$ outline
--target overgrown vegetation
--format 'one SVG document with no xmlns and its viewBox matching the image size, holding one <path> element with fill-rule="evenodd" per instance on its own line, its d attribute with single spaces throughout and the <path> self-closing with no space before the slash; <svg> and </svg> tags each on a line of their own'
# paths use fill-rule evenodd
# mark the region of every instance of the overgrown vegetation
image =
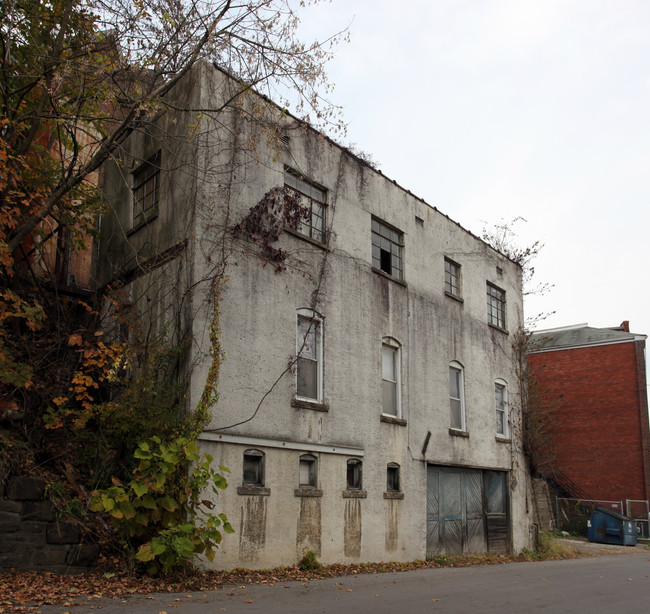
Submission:
<svg viewBox="0 0 650 614">
<path fill-rule="evenodd" d="M 538 541 L 538 557 L 544 560 L 550 560 L 565 558 L 571 558 L 576 555 L 575 549 L 568 545 L 552 533 L 543 532 L 539 534 Z"/>
<path fill-rule="evenodd" d="M 556 454 L 553 438 L 549 436 L 554 423 L 553 416 L 557 403 L 539 383 L 530 369 L 527 357 L 531 347 L 531 329 L 542 320 L 552 314 L 537 314 L 527 317 L 524 326 L 513 335 L 513 343 L 521 404 L 521 422 L 523 449 L 533 475 L 544 475 L 549 473 L 554 465 Z M 516 224 L 527 221 L 521 217 L 516 217 L 510 221 L 501 221 L 491 226 L 485 225 L 480 236 L 484 241 L 518 264 L 522 271 L 523 296 L 534 294 L 540 295 L 552 290 L 552 284 L 535 280 L 535 262 L 544 246 L 542 242 L 538 240 L 529 245 L 522 245 L 515 231 Z"/>
<path fill-rule="evenodd" d="M 535 273 L 535 262 L 545 244 L 538 240 L 529 245 L 521 245 L 515 230 L 516 224 L 527 221 L 520 216 L 508 221 L 501 221 L 491 226 L 485 226 L 482 231 L 481 237 L 484 241 L 521 266 L 523 290 L 524 296 L 534 294 L 545 294 L 554 286 L 547 282 L 538 282 L 532 286 Z M 535 316 L 538 318 L 547 316 Z"/>
<path fill-rule="evenodd" d="M 220 351 L 218 315 L 219 289 L 226 279 L 224 262 L 217 262 L 207 282 L 211 286 L 210 363 L 203 393 L 197 407 L 188 407 L 185 391 L 189 338 L 187 330 L 142 331 L 140 317 L 122 287 L 125 271 L 119 270 L 99 287 L 91 277 L 89 261 L 74 268 L 75 259 L 90 258 L 100 212 L 105 208 L 98 173 L 104 161 L 121 157 L 132 134 L 146 133 L 171 106 L 168 94 L 199 61 L 216 62 L 237 79 L 240 86 L 222 108 L 201 108 L 199 114 L 216 118 L 229 105 L 243 113 L 242 101 L 254 87 L 268 94 L 279 84 L 293 88 L 295 112 L 308 119 L 340 126 L 334 108 L 317 95 L 328 88 L 323 66 L 331 53 L 318 43 L 303 45 L 297 38 L 298 18 L 290 3 L 280 0 L 177 2 L 173 0 L 143 0 L 136 3 L 86 0 L 17 0 L 0 5 L 0 246 L 0 483 L 15 474 L 37 474 L 46 479 L 48 496 L 64 518 L 79 525 L 89 537 L 115 550 L 135 554 L 152 571 L 186 565 L 197 551 L 211 558 L 223 532 L 231 530 L 226 520 L 196 495 L 202 487 L 222 489 L 226 482 L 207 457 L 200 458 L 193 444 L 217 398 Z M 92 491 L 96 491 L 93 507 L 107 512 L 117 530 L 113 531 L 87 514 Z M 190 529 L 202 520 L 205 533 Z"/>
<path fill-rule="evenodd" d="M 135 551 L 135 559 L 147 564 L 149 573 L 154 574 L 161 570 L 165 572 L 191 565 L 195 554 L 203 554 L 209 561 L 213 560 L 223 532 L 233 533 L 225 515 L 213 513 L 214 503 L 204 497 L 204 491 L 209 487 L 215 495 L 228 486 L 223 473 L 229 473 L 227 468 L 219 466 L 220 473 L 212 467 L 213 458 L 209 455 L 200 456 L 196 444 L 183 436 L 165 443 L 156 435 L 148 441 L 140 442 L 133 456 L 140 461 L 133 473 L 133 478 L 127 484 L 114 477 L 112 487 L 94 491 L 90 509 L 107 513 L 129 551 Z"/>
<path fill-rule="evenodd" d="M 303 571 L 317 571 L 323 568 L 321 563 L 317 560 L 317 556 L 314 551 L 308 550 L 304 555 L 298 563 L 298 568 Z"/>
</svg>

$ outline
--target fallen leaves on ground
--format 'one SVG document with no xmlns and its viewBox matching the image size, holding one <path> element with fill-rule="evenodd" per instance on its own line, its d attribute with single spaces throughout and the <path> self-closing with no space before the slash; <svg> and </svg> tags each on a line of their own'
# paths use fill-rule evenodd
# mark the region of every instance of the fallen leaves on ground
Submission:
<svg viewBox="0 0 650 614">
<path fill-rule="evenodd" d="M 337 563 L 323 567 L 317 571 L 304 571 L 295 566 L 266 570 L 197 571 L 185 575 L 152 577 L 121 571 L 116 568 L 102 568 L 76 575 L 59 575 L 48 573 L 16 571 L 0 573 L 0 614 L 34 612 L 42 605 L 63 605 L 67 607 L 91 602 L 100 598 L 120 598 L 134 594 L 148 595 L 154 593 L 183 593 L 216 590 L 226 586 L 231 589 L 245 589 L 247 584 L 263 584 L 294 581 L 305 582 L 315 579 L 373 573 L 396 572 L 439 567 L 460 567 L 530 560 L 530 557 L 498 555 L 469 557 L 450 557 L 444 555 L 428 561 L 363 563 L 346 565 Z"/>
</svg>

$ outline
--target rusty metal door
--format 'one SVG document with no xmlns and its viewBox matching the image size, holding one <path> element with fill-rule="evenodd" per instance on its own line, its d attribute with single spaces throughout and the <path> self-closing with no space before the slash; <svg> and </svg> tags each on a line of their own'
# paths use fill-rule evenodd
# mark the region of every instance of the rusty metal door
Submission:
<svg viewBox="0 0 650 614">
<path fill-rule="evenodd" d="M 484 471 L 486 506 L 486 519 L 488 550 L 488 554 L 508 554 L 510 549 L 508 510 L 506 472 Z"/>
<path fill-rule="evenodd" d="M 483 499 L 482 482 L 482 472 L 479 470 L 467 470 L 463 472 L 464 476 L 465 517 L 466 529 L 463 554 L 480 554 L 486 552 L 486 540 Z"/>
<path fill-rule="evenodd" d="M 482 553 L 486 552 L 486 542 L 483 487 L 483 472 L 479 470 L 428 466 L 427 498 L 427 556 L 431 557 L 437 554 L 445 554 L 455 556 Z"/>
<path fill-rule="evenodd" d="M 426 547 L 427 557 L 440 553 L 439 504 L 439 473 L 436 467 L 429 465 L 427 469 L 427 532 Z"/>
<path fill-rule="evenodd" d="M 459 556 L 463 554 L 463 503 L 462 472 L 455 470 L 440 470 L 440 509 L 441 513 L 440 524 L 440 539 L 444 554 Z"/>
</svg>

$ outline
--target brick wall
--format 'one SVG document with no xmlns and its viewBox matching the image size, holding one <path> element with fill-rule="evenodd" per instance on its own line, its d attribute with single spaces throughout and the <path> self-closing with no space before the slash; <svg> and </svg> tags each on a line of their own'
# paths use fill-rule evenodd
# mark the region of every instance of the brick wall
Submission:
<svg viewBox="0 0 650 614">
<path fill-rule="evenodd" d="M 0 569 L 11 569 L 45 571 L 56 573 L 76 573 L 84 570 L 96 563 L 99 551 L 95 544 L 83 544 L 78 527 L 57 520 L 55 511 L 50 502 L 43 499 L 44 483 L 39 479 L 28 477 L 13 478 L 5 485 L 0 484 Z"/>
<path fill-rule="evenodd" d="M 591 347 L 543 352 L 529 355 L 530 372 L 554 406 L 551 435 L 554 439 L 556 451 L 555 467 L 564 473 L 594 499 L 610 500 L 633 499 L 645 500 L 650 498 L 650 451 L 648 445 L 648 413 L 645 375 L 644 340 Z"/>
</svg>

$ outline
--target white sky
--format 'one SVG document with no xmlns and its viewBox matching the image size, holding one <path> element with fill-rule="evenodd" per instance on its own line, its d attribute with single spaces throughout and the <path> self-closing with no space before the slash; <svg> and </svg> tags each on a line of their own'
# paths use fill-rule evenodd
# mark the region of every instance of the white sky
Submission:
<svg viewBox="0 0 650 614">
<path fill-rule="evenodd" d="M 384 173 L 479 236 L 484 225 L 521 216 L 528 221 L 514 227 L 523 245 L 539 240 L 546 244 L 536 262 L 537 280 L 556 285 L 546 296 L 527 299 L 526 316 L 556 311 L 537 327 L 544 328 L 587 322 L 593 326 L 616 326 L 629 319 L 632 332 L 650 334 L 650 292 L 648 283 L 650 204 L 650 1 L 642 0 L 336 0 L 302 13 L 303 39 L 322 38 L 350 24 L 351 43 L 340 46 L 328 72 L 336 87 L 332 100 L 342 106 L 350 143 L 372 156 Z"/>
</svg>

